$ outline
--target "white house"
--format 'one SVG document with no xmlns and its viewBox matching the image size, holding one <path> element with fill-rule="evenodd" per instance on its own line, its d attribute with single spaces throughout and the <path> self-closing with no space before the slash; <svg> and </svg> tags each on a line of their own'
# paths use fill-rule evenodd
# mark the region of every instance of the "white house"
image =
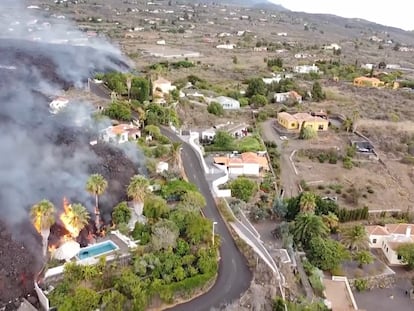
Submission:
<svg viewBox="0 0 414 311">
<path fill-rule="evenodd" d="M 247 152 L 238 155 L 233 154 L 222 157 L 215 157 L 213 162 L 217 165 L 221 165 L 226 167 L 228 171 L 229 175 L 237 176 L 244 175 L 255 176 L 259 176 L 261 172 L 269 170 L 269 166 L 265 155 L 261 153 Z"/>
<path fill-rule="evenodd" d="M 108 142 L 121 144 L 126 142 L 130 139 L 135 140 L 141 137 L 141 133 L 138 127 L 131 124 L 122 124 L 114 126 L 110 126 L 105 129 L 101 131 L 101 133 L 100 137 L 103 141 Z"/>
<path fill-rule="evenodd" d="M 228 123 L 217 125 L 205 130 L 201 132 L 201 137 L 200 137 L 202 141 L 211 141 L 213 140 L 215 136 L 217 131 L 222 131 L 226 132 L 232 136 L 236 138 L 242 138 L 248 135 L 248 124 L 244 123 L 238 123 L 228 122 Z"/>
<path fill-rule="evenodd" d="M 66 107 L 69 102 L 70 101 L 66 98 L 62 97 L 58 97 L 52 101 L 49 105 L 50 109 L 50 111 L 52 114 L 56 114 L 60 111 Z"/>
<path fill-rule="evenodd" d="M 392 265 L 404 265 L 397 253 L 397 247 L 405 243 L 414 243 L 414 224 L 407 224 L 401 223 L 399 224 L 388 224 L 384 226 L 366 226 L 366 230 L 369 238 L 369 246 L 372 248 L 381 248 L 384 254 L 388 261 Z"/>
<path fill-rule="evenodd" d="M 166 41 L 164 40 L 159 40 L 155 43 L 158 45 L 166 45 Z"/>
<path fill-rule="evenodd" d="M 274 82 L 279 83 L 282 78 L 283 77 L 279 74 L 278 74 L 273 77 L 269 78 L 262 78 L 263 82 L 266 84 L 272 84 Z"/>
<path fill-rule="evenodd" d="M 400 65 L 396 64 L 387 64 L 386 67 L 386 69 L 400 69 L 401 67 Z"/>
<path fill-rule="evenodd" d="M 340 47 L 339 45 L 335 43 L 331 43 L 330 45 L 326 45 L 324 46 L 324 50 L 339 50 L 341 49 L 341 45 Z"/>
<path fill-rule="evenodd" d="M 301 103 L 302 101 L 302 96 L 296 92 L 294 91 L 290 91 L 288 92 L 280 93 L 276 93 L 274 94 L 274 98 L 276 103 L 282 103 L 291 100 L 291 101 Z"/>
<path fill-rule="evenodd" d="M 233 49 L 235 48 L 235 44 L 220 44 L 222 45 L 217 45 L 216 48 L 219 49 Z"/>
<path fill-rule="evenodd" d="M 279 36 L 286 37 L 287 35 L 287 33 L 285 32 L 280 32 L 276 34 Z"/>
<path fill-rule="evenodd" d="M 368 70 L 372 70 L 374 68 L 374 64 L 366 63 L 368 64 L 363 64 L 362 63 L 361 68 Z"/>
<path fill-rule="evenodd" d="M 223 109 L 227 110 L 236 109 L 240 109 L 240 103 L 238 100 L 228 97 L 224 96 L 220 96 L 215 98 L 211 101 L 219 103 L 221 106 L 222 104 Z"/>
<path fill-rule="evenodd" d="M 158 79 L 152 82 L 153 88 L 153 94 L 159 92 L 157 93 L 161 92 L 163 94 L 167 94 L 171 91 L 172 91 L 176 89 L 176 87 L 172 85 L 171 81 L 161 77 L 158 78 Z"/>
<path fill-rule="evenodd" d="M 317 73 L 319 72 L 319 68 L 316 65 L 312 64 L 314 65 L 303 65 L 295 66 L 294 68 L 294 72 L 303 74 L 307 74 L 313 72 L 313 73 Z"/>
</svg>

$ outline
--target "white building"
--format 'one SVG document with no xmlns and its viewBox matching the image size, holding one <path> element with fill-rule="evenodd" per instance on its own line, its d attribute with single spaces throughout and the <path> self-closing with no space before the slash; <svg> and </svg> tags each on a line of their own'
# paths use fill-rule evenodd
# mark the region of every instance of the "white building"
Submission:
<svg viewBox="0 0 414 311">
<path fill-rule="evenodd" d="M 414 243 L 414 233 L 412 229 L 414 229 L 414 224 L 407 224 L 401 223 L 399 224 L 388 224 L 384 226 L 366 226 L 366 230 L 369 238 L 369 246 L 372 248 L 381 248 L 384 254 L 388 261 L 392 265 L 404 265 L 397 253 L 397 250 L 400 245 L 407 243 Z"/>
<path fill-rule="evenodd" d="M 213 162 L 217 165 L 222 165 L 226 167 L 229 175 L 238 176 L 242 175 L 255 176 L 259 176 L 261 172 L 269 170 L 269 166 L 265 154 L 262 153 L 246 152 L 239 155 L 235 155 L 233 154 L 222 157 L 215 157 Z"/>
<path fill-rule="evenodd" d="M 341 49 L 341 45 L 340 47 L 339 45 L 335 43 L 331 43 L 330 45 L 326 45 L 324 46 L 324 50 L 339 50 Z"/>
<path fill-rule="evenodd" d="M 313 73 L 317 73 L 319 72 L 319 68 L 315 65 L 314 64 L 312 65 L 303 65 L 295 66 L 294 68 L 294 72 L 304 74 Z"/>
<path fill-rule="evenodd" d="M 216 102 L 222 105 L 223 109 L 227 110 L 236 109 L 240 109 L 240 102 L 237 100 L 229 97 L 223 96 L 219 96 L 210 101 L 211 102 Z"/>
<path fill-rule="evenodd" d="M 49 104 L 50 110 L 50 111 L 52 114 L 56 114 L 60 111 L 66 107 L 69 102 L 70 101 L 66 98 L 62 97 L 59 97 L 55 99 Z"/>
<path fill-rule="evenodd" d="M 282 78 L 283 77 L 279 74 L 271 78 L 262 78 L 263 82 L 266 84 L 272 84 L 274 82 L 279 83 Z"/>
<path fill-rule="evenodd" d="M 287 35 L 287 33 L 285 32 L 280 32 L 276 34 L 279 36 L 286 37 Z"/>
<path fill-rule="evenodd" d="M 290 100 L 296 102 L 301 103 L 302 101 L 302 96 L 296 92 L 294 91 L 290 91 L 288 92 L 280 93 L 276 93 L 274 94 L 274 98 L 276 103 L 282 103 Z"/>
<path fill-rule="evenodd" d="M 161 173 L 165 171 L 168 171 L 169 167 L 169 164 L 167 162 L 159 161 L 161 162 L 157 163 L 156 169 L 156 173 Z"/>
<path fill-rule="evenodd" d="M 217 45 L 216 48 L 219 49 L 233 49 L 235 48 L 235 44 L 220 44 L 222 45 Z"/>
<path fill-rule="evenodd" d="M 110 126 L 103 130 L 101 132 L 100 138 L 104 141 L 110 143 L 115 143 L 120 144 L 130 141 L 128 139 L 135 140 L 141 137 L 141 133 L 138 127 L 131 124 L 122 124 L 114 126 Z"/>
<path fill-rule="evenodd" d="M 363 64 L 362 63 L 361 68 L 369 70 L 372 70 L 374 68 L 374 64 L 366 63 L 368 64 Z"/>
<path fill-rule="evenodd" d="M 217 131 L 222 131 L 226 132 L 232 136 L 236 138 L 241 138 L 247 136 L 248 132 L 248 124 L 244 123 L 239 123 L 227 122 L 229 123 L 217 125 L 201 132 L 201 137 L 200 137 L 202 141 L 211 141 L 213 140 L 215 136 Z"/>
<path fill-rule="evenodd" d="M 400 69 L 401 67 L 400 65 L 396 64 L 387 64 L 386 67 L 386 69 Z"/>
<path fill-rule="evenodd" d="M 158 45 L 165 45 L 166 43 L 166 41 L 164 40 L 159 40 L 155 43 Z"/>
<path fill-rule="evenodd" d="M 160 92 L 164 94 L 168 94 L 171 90 L 172 91 L 176 89 L 176 87 L 172 85 L 171 81 L 161 77 L 160 76 L 157 80 L 153 81 L 153 93 L 155 93 Z"/>
</svg>

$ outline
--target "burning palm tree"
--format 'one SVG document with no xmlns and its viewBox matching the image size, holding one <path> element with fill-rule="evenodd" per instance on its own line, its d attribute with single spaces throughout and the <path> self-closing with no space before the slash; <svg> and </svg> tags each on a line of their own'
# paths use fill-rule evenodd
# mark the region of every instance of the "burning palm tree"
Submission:
<svg viewBox="0 0 414 311">
<path fill-rule="evenodd" d="M 137 215 L 141 215 L 143 210 L 143 203 L 145 198 L 148 194 L 150 192 L 149 189 L 149 182 L 147 178 L 145 176 L 141 175 L 136 175 L 131 178 L 130 184 L 128 185 L 127 192 L 128 196 L 131 197 L 134 203 L 134 209 Z"/>
<path fill-rule="evenodd" d="M 92 174 L 88 179 L 86 185 L 86 189 L 90 194 L 95 196 L 95 224 L 98 231 L 100 230 L 100 214 L 99 207 L 98 203 L 99 203 L 98 199 L 99 195 L 103 194 L 107 188 L 108 184 L 106 180 L 102 175 L 98 174 Z"/>
<path fill-rule="evenodd" d="M 73 238 L 76 238 L 88 222 L 90 217 L 86 209 L 83 205 L 79 204 L 70 204 L 64 199 L 64 213 L 59 217 L 63 223 L 65 227 Z"/>
<path fill-rule="evenodd" d="M 54 204 L 45 199 L 32 206 L 31 211 L 31 217 L 33 224 L 37 231 L 41 234 L 42 238 L 42 253 L 45 258 L 47 254 L 47 250 L 48 240 L 50 233 L 50 228 L 55 222 L 55 209 Z"/>
</svg>

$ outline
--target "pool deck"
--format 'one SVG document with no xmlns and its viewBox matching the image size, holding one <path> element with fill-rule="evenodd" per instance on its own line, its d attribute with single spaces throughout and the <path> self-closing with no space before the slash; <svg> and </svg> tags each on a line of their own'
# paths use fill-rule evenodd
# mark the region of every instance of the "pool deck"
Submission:
<svg viewBox="0 0 414 311">
<path fill-rule="evenodd" d="M 106 241 L 111 241 L 113 242 L 119 247 L 118 251 L 124 254 L 125 253 L 129 253 L 129 249 L 128 245 L 119 238 L 114 234 L 110 233 L 109 232 L 106 236 L 101 238 L 97 239 L 97 243 L 103 242 Z"/>
</svg>

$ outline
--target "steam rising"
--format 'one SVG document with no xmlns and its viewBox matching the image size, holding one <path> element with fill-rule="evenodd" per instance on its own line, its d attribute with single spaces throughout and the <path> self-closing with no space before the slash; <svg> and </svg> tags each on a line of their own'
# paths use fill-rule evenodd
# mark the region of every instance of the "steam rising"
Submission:
<svg viewBox="0 0 414 311">
<path fill-rule="evenodd" d="M 3 220 L 12 225 L 27 219 L 30 206 L 42 199 L 47 198 L 60 208 L 64 194 L 83 204 L 90 202 L 90 197 L 85 190 L 85 183 L 89 175 L 88 167 L 98 165 L 96 155 L 90 150 L 89 137 L 79 135 L 87 129 L 74 132 L 77 140 L 76 148 L 69 148 L 62 141 L 62 134 L 74 126 L 77 119 L 83 125 L 92 123 L 90 117 L 91 107 L 82 102 L 72 106 L 65 116 L 52 116 L 48 110 L 49 96 L 59 94 L 62 89 L 72 85 L 80 87 L 84 85 L 86 79 L 96 71 L 127 69 L 127 63 L 118 50 L 108 43 L 100 39 L 89 40 L 86 35 L 64 20 L 48 15 L 44 10 L 29 10 L 18 1 L 0 0 L 0 6 L 0 185 L 0 214 Z"/>
</svg>

